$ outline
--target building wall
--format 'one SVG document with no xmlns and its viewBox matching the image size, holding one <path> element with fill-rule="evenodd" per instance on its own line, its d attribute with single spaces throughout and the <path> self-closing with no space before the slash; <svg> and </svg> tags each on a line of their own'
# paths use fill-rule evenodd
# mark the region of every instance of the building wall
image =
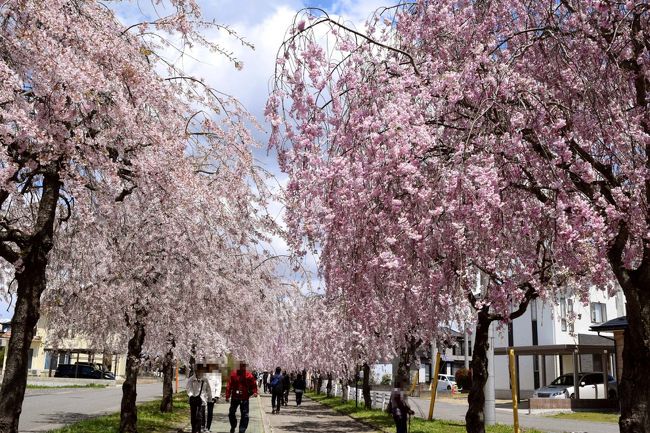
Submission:
<svg viewBox="0 0 650 433">
<path fill-rule="evenodd" d="M 566 330 L 562 325 L 562 311 L 560 305 L 550 302 L 536 301 L 538 345 L 571 344 L 578 344 L 578 334 L 598 335 L 588 329 L 594 324 L 591 320 L 590 304 L 584 305 L 578 300 L 574 298 L 567 298 L 563 301 L 568 306 L 567 299 L 571 299 L 573 303 L 573 316 L 566 308 Z M 561 374 L 573 372 L 573 361 L 572 356 L 563 356 L 561 363 L 558 356 L 547 356 L 545 361 L 546 367 L 546 380 L 543 384 L 541 358 L 539 360 L 539 381 L 541 386 L 549 383 Z M 620 295 L 608 297 L 606 292 L 593 288 L 589 295 L 590 302 L 596 302 L 605 304 L 606 310 L 606 321 L 625 314 L 624 305 L 624 298 Z M 533 344 L 532 333 L 531 307 L 523 315 L 513 321 L 513 338 L 514 346 L 529 346 Z M 521 356 L 519 360 L 519 382 L 522 399 L 530 396 L 535 388 L 533 367 L 534 363 L 532 356 Z M 510 385 L 507 356 L 495 356 L 495 389 L 498 397 L 507 397 L 510 392 Z M 508 326 L 497 326 L 494 333 L 495 347 L 508 347 Z M 587 355 L 581 358 L 582 371 L 590 371 L 593 367 L 592 355 Z M 573 324 L 573 332 L 570 331 Z"/>
<path fill-rule="evenodd" d="M 28 369 L 28 375 L 33 376 L 47 376 L 49 373 L 49 363 L 47 360 L 51 346 L 48 342 L 48 336 L 47 323 L 46 319 L 42 318 L 38 322 L 35 336 L 30 346 L 31 352 L 30 365 Z M 91 345 L 88 340 L 79 337 L 62 340 L 57 348 L 62 353 L 74 349 L 90 349 Z M 117 371 L 113 365 L 111 371 L 116 372 L 116 376 L 125 376 L 126 354 L 117 356 Z M 86 353 L 79 353 L 79 357 L 74 353 L 69 360 L 70 363 L 81 362 L 91 362 L 91 355 Z M 93 362 L 102 363 L 102 353 L 95 353 Z M 6 350 L 1 364 L 3 372 L 6 361 Z M 8 338 L 3 338 L 2 346 L 8 345 Z M 115 362 L 115 356 L 112 356 L 113 362 Z"/>
</svg>

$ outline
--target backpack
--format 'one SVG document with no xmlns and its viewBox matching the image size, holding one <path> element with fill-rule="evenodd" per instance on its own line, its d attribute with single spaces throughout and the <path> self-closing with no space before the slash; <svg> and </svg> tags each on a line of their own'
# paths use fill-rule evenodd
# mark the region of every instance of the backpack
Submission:
<svg viewBox="0 0 650 433">
<path fill-rule="evenodd" d="M 273 376 L 270 384 L 273 391 L 282 391 L 283 387 L 283 377 L 281 374 L 277 374 Z"/>
</svg>

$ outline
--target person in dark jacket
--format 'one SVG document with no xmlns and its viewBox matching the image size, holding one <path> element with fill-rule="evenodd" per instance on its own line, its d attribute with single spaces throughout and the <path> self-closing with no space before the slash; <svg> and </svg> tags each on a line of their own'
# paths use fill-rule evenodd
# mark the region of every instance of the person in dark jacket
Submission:
<svg viewBox="0 0 650 433">
<path fill-rule="evenodd" d="M 263 385 L 264 393 L 268 393 L 269 392 L 268 385 L 269 374 L 271 374 L 267 371 L 264 371 L 262 379 L 263 381 Z"/>
<path fill-rule="evenodd" d="M 414 411 L 409 407 L 407 395 L 404 389 L 405 379 L 397 377 L 395 387 L 391 393 L 389 402 L 392 414 L 396 427 L 396 433 L 407 433 L 407 424 L 409 415 L 413 415 Z"/>
<path fill-rule="evenodd" d="M 296 405 L 299 406 L 301 405 L 302 397 L 306 388 L 306 383 L 301 374 L 298 374 L 296 379 L 293 383 L 293 386 L 296 397 Z"/>
<path fill-rule="evenodd" d="M 288 399 L 291 386 L 291 380 L 289 375 L 285 370 L 283 373 L 283 404 L 285 407 L 288 403 Z"/>
<path fill-rule="evenodd" d="M 272 396 L 272 414 L 279 413 L 282 402 L 283 396 L 283 377 L 281 373 L 281 368 L 278 366 L 275 370 L 275 375 L 271 376 L 269 385 Z"/>
<path fill-rule="evenodd" d="M 234 433 L 237 426 L 237 419 L 236 414 L 238 406 L 240 408 L 241 418 L 239 424 L 239 433 L 245 433 L 249 422 L 249 397 L 257 397 L 258 393 L 257 386 L 257 382 L 251 372 L 247 371 L 245 362 L 240 362 L 239 369 L 232 372 L 226 390 L 226 402 L 230 402 L 229 417 L 231 428 L 229 433 Z"/>
</svg>

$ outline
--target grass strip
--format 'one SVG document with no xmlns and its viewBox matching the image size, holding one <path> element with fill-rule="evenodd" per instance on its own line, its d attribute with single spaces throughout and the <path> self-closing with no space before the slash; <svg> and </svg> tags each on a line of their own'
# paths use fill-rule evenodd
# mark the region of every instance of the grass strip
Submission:
<svg viewBox="0 0 650 433">
<path fill-rule="evenodd" d="M 75 385 L 35 385 L 27 384 L 26 389 L 58 389 L 79 388 L 105 388 L 110 385 L 104 384 L 99 384 L 91 383 L 93 384 Z"/>
<path fill-rule="evenodd" d="M 174 394 L 174 408 L 172 413 L 161 413 L 159 410 L 161 399 L 145 403 L 139 404 L 137 413 L 138 417 L 137 429 L 141 432 L 154 433 L 168 433 L 189 423 L 189 406 L 187 397 L 185 393 Z M 77 422 L 68 426 L 58 429 L 52 430 L 48 433 L 115 433 L 119 432 L 119 426 L 120 414 L 118 413 L 111 414 Z"/>
<path fill-rule="evenodd" d="M 566 419 L 584 421 L 594 422 L 617 423 L 619 422 L 620 413 L 612 412 L 581 412 L 561 413 L 557 414 L 549 416 L 549 417 L 561 419 Z"/>
<path fill-rule="evenodd" d="M 329 407 L 340 413 L 344 414 L 371 426 L 379 431 L 389 433 L 395 432 L 395 425 L 392 416 L 379 409 L 368 410 L 361 407 L 356 407 L 354 401 L 348 402 L 342 402 L 340 398 L 334 397 L 329 398 L 324 395 L 317 395 L 312 392 L 308 392 L 307 396 L 313 400 Z M 428 421 L 423 419 L 411 417 L 410 433 L 462 433 L 466 432 L 465 423 L 456 421 L 436 420 Z M 495 425 L 486 427 L 486 433 L 513 433 L 513 427 L 509 425 Z M 540 431 L 532 429 L 522 429 L 520 426 L 520 432 L 533 433 L 541 433 Z"/>
</svg>

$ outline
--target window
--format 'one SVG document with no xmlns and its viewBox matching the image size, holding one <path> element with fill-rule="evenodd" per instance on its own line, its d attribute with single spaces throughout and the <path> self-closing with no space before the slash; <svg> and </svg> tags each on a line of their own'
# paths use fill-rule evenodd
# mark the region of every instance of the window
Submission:
<svg viewBox="0 0 650 433">
<path fill-rule="evenodd" d="M 567 310 L 569 318 L 568 329 L 569 333 L 574 333 L 574 329 L 573 304 L 573 300 L 571 299 L 567 299 Z"/>
<path fill-rule="evenodd" d="M 534 299 L 530 301 L 530 305 L 529 306 L 531 313 L 531 320 L 536 321 L 537 319 L 537 304 L 535 299 Z"/>
<path fill-rule="evenodd" d="M 563 296 L 560 299 L 560 307 L 561 327 L 561 331 L 566 332 L 567 330 L 567 309 L 566 300 Z"/>
<path fill-rule="evenodd" d="M 607 321 L 606 308 L 606 304 L 602 303 L 590 303 L 591 323 L 602 323 Z"/>
<path fill-rule="evenodd" d="M 532 300 L 529 306 L 531 313 L 531 320 L 532 342 L 533 345 L 538 345 L 538 340 L 537 317 L 537 307 L 536 300 Z"/>
</svg>

